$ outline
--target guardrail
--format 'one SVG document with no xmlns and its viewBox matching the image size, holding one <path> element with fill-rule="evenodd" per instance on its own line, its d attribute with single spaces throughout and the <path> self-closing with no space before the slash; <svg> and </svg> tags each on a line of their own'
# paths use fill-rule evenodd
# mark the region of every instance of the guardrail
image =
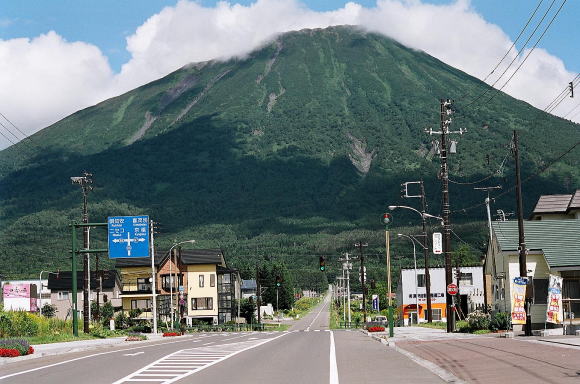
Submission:
<svg viewBox="0 0 580 384">
<path fill-rule="evenodd" d="M 360 322 L 339 322 L 339 327 L 342 328 L 348 329 L 353 328 L 359 328 L 361 324 Z"/>
</svg>

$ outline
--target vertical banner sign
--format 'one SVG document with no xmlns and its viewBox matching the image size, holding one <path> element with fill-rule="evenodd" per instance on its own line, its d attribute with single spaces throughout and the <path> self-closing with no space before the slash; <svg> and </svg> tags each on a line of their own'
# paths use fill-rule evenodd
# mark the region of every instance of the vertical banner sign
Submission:
<svg viewBox="0 0 580 384">
<path fill-rule="evenodd" d="M 375 294 L 373 294 L 372 297 L 372 306 L 373 310 L 379 311 L 379 296 Z"/>
<path fill-rule="evenodd" d="M 433 253 L 436 254 L 441 254 L 443 253 L 443 249 L 442 244 L 443 244 L 442 237 L 442 233 L 435 232 L 434 234 L 433 232 Z"/>
<path fill-rule="evenodd" d="M 563 319 L 562 292 L 562 282 L 563 280 L 560 276 L 550 275 L 549 279 L 548 294 L 548 302 L 546 318 L 546 322 L 557 324 L 562 323 Z"/>
<path fill-rule="evenodd" d="M 527 278 L 521 277 L 515 277 L 512 282 L 511 289 L 511 314 L 512 324 L 526 324 L 525 299 L 525 295 L 527 282 Z"/>
</svg>

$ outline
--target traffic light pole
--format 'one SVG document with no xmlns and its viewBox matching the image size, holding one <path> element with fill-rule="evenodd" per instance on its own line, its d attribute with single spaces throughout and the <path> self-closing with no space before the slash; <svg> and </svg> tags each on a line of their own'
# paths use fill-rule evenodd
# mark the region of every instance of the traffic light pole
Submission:
<svg viewBox="0 0 580 384">
<path fill-rule="evenodd" d="M 392 297 L 391 290 L 392 292 L 391 277 L 391 271 L 390 248 L 390 233 L 386 228 L 385 233 L 386 254 L 387 274 L 387 280 L 388 302 L 388 311 L 389 333 L 389 337 L 394 337 L 394 316 L 392 302 Z"/>
</svg>

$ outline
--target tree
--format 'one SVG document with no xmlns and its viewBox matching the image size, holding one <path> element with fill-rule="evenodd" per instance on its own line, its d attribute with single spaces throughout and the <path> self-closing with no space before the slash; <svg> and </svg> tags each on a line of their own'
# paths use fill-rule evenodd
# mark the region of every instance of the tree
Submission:
<svg viewBox="0 0 580 384">
<path fill-rule="evenodd" d="M 240 316 L 244 318 L 248 324 L 254 323 L 256 322 L 255 315 L 256 310 L 256 306 L 253 300 L 251 299 L 241 299 L 240 304 Z"/>
<path fill-rule="evenodd" d="M 47 318 L 51 318 L 54 317 L 57 311 L 57 309 L 56 305 L 48 304 L 50 303 L 45 303 L 42 307 L 41 312 L 43 316 Z"/>
</svg>

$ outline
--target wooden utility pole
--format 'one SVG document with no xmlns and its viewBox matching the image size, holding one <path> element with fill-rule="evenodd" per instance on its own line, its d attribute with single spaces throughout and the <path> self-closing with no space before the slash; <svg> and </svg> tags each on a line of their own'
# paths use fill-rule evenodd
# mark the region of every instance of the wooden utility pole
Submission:
<svg viewBox="0 0 580 384">
<path fill-rule="evenodd" d="M 365 275 L 364 256 L 363 251 L 363 247 L 367 247 L 369 245 L 366 243 L 362 243 L 362 241 L 357 242 L 359 243 L 355 243 L 355 247 L 359 248 L 360 252 L 360 278 L 362 287 L 363 303 L 363 314 L 364 318 L 363 322 L 366 323 L 367 319 L 366 304 L 366 294 Z"/>
<path fill-rule="evenodd" d="M 260 273 L 259 266 L 256 266 L 256 274 L 257 300 L 258 324 L 261 324 L 261 312 L 260 308 L 261 304 L 261 294 L 260 277 Z"/>
<path fill-rule="evenodd" d="M 513 152 L 515 161 L 516 177 L 516 191 L 517 209 L 518 221 L 519 243 L 519 267 L 520 277 L 527 278 L 527 260 L 524 228 L 523 213 L 522 191 L 521 188 L 521 177 L 519 155 L 519 148 L 517 131 L 513 130 Z M 524 328 L 525 336 L 531 336 L 531 305 L 531 291 L 528 283 L 526 286 L 525 302 L 526 322 Z"/>
</svg>

